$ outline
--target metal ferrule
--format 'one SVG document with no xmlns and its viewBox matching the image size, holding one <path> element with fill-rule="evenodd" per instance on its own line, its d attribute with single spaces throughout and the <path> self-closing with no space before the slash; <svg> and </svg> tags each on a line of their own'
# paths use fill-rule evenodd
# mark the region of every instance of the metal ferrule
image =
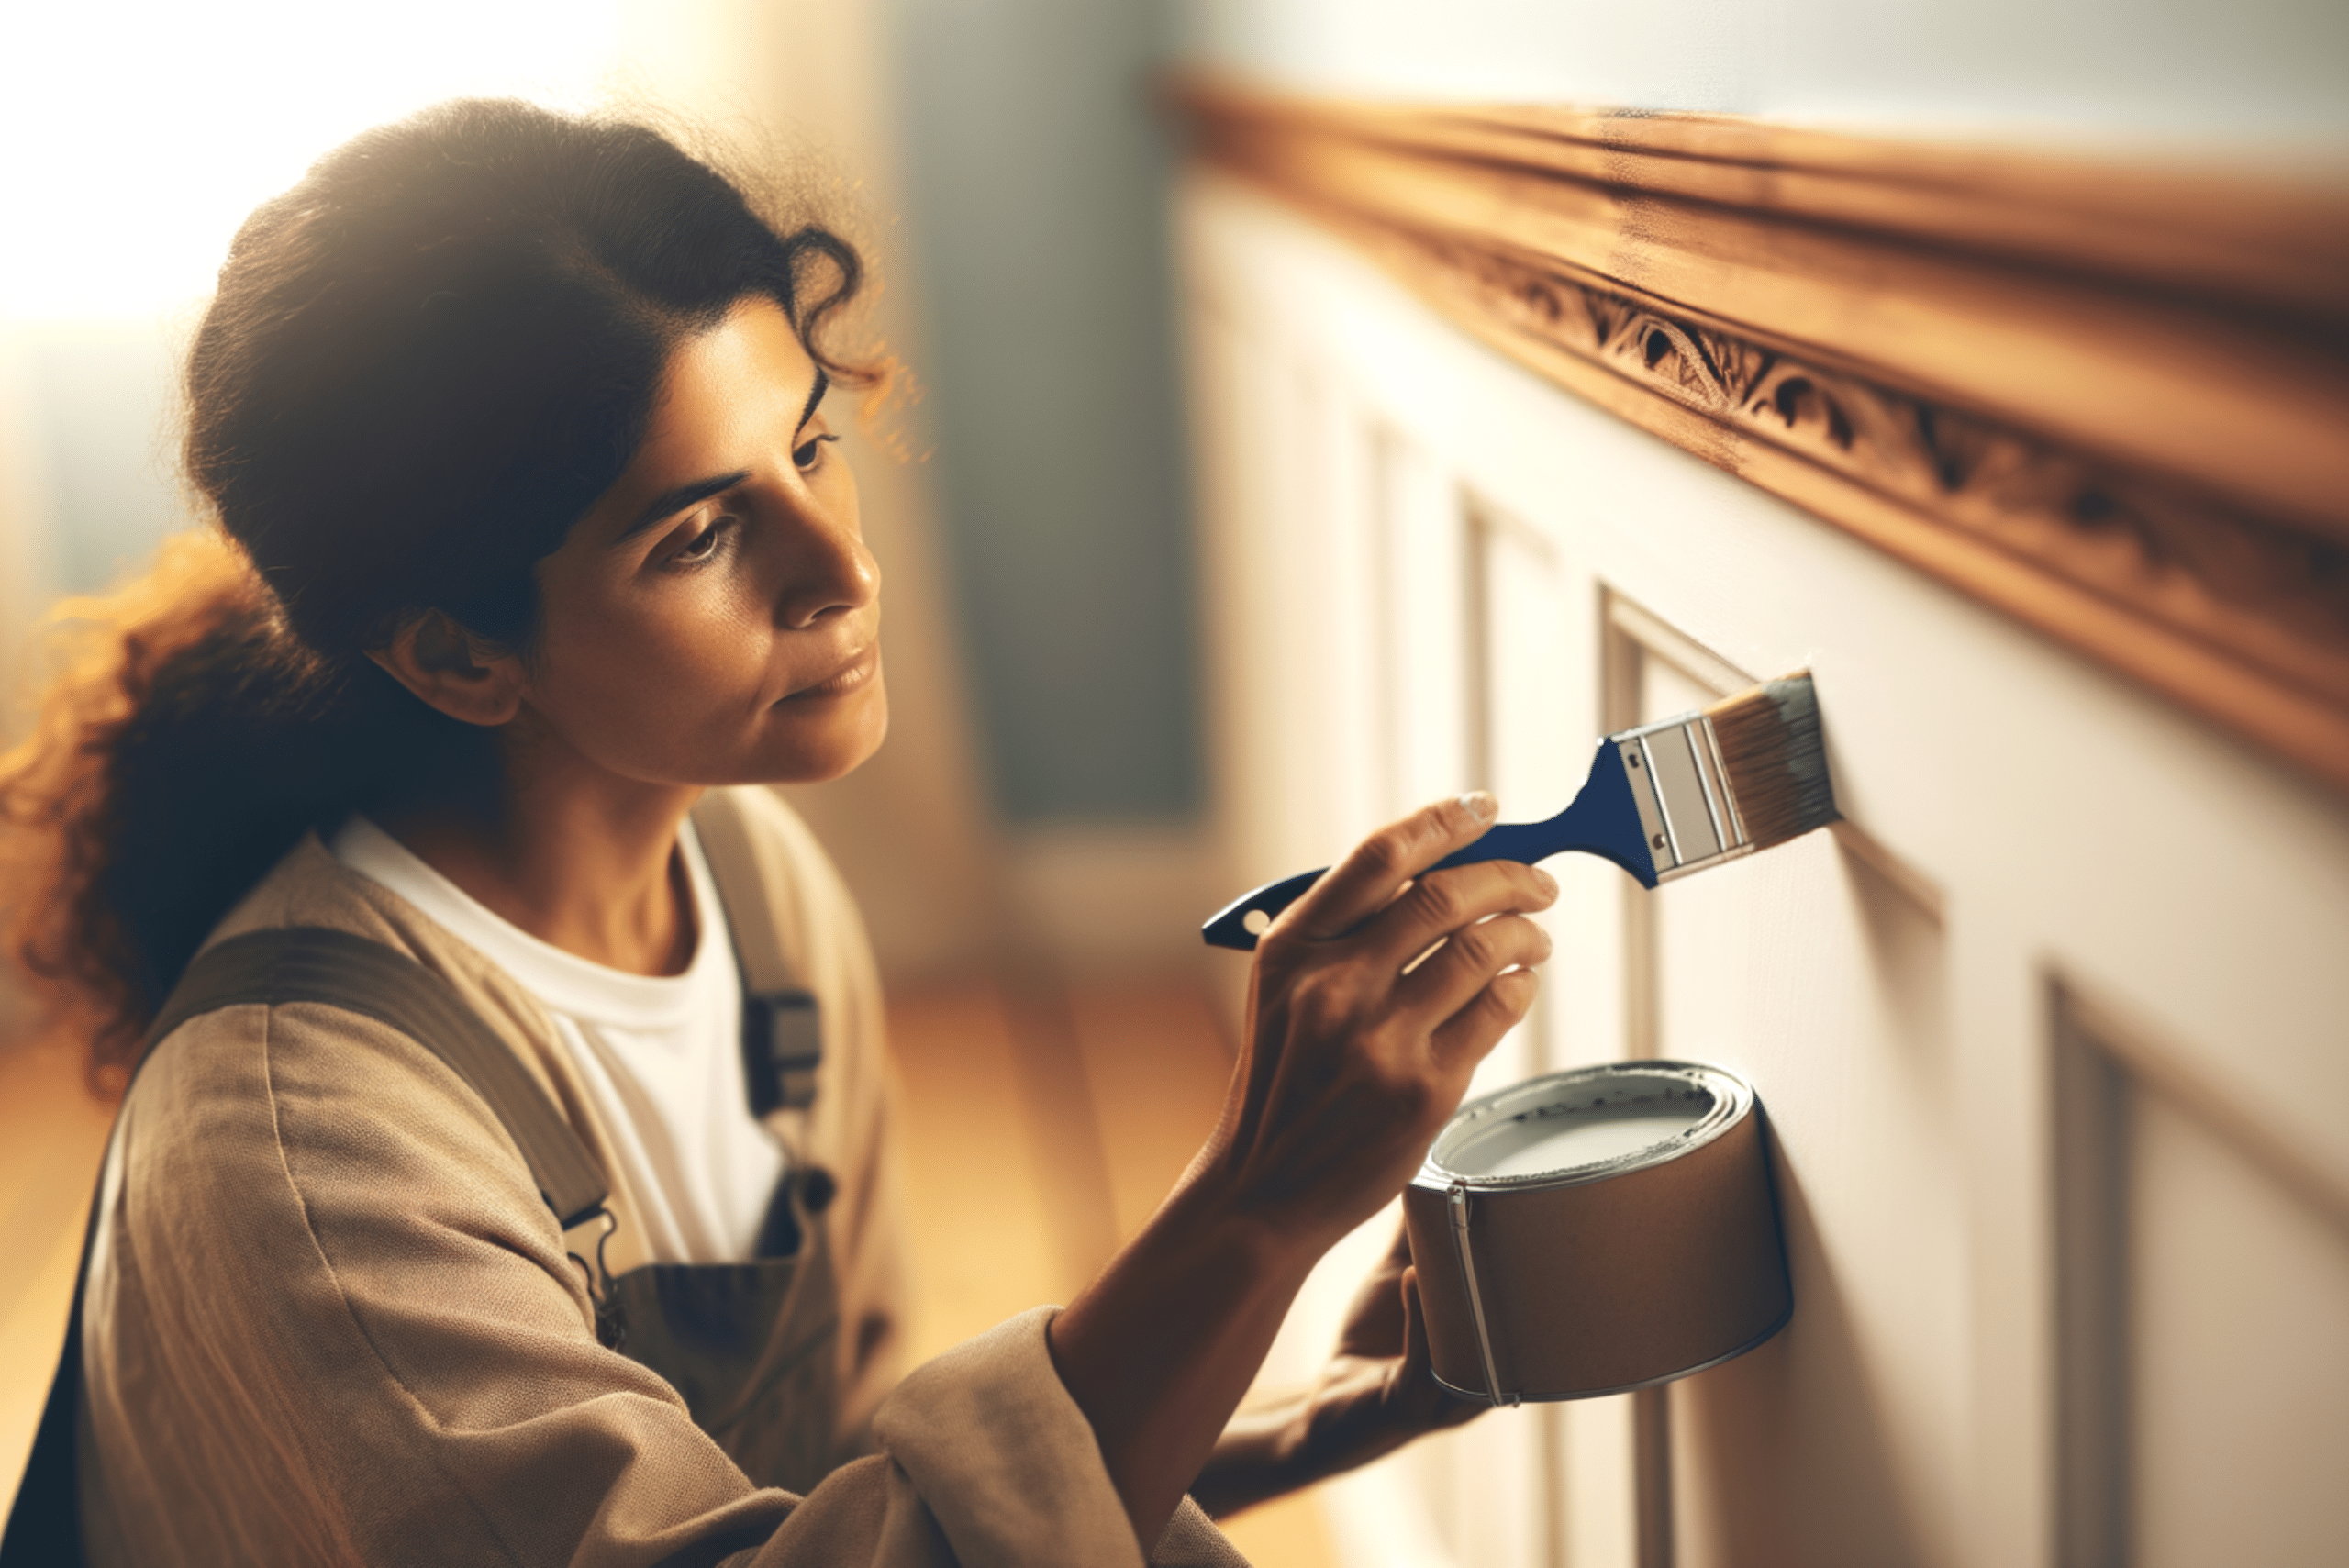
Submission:
<svg viewBox="0 0 2349 1568">
<path fill-rule="evenodd" d="M 1753 851 L 1732 795 L 1712 723 L 1703 713 L 1690 713 L 1609 737 L 1623 763 L 1640 815 L 1642 831 L 1659 883 Z"/>
</svg>

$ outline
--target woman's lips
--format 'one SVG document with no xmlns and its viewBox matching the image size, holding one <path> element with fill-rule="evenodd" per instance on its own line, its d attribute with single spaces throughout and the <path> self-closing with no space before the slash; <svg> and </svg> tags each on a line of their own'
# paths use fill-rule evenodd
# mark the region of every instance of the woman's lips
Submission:
<svg viewBox="0 0 2349 1568">
<path fill-rule="evenodd" d="M 876 642 L 866 646 L 832 674 L 816 683 L 790 693 L 782 701 L 786 702 L 827 698 L 844 695 L 858 689 L 872 680 L 877 672 L 879 663 L 879 650 Z"/>
</svg>

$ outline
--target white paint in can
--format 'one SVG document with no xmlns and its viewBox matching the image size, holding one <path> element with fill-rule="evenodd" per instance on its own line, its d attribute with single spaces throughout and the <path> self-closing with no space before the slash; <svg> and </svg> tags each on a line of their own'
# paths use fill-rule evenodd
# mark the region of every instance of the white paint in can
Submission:
<svg viewBox="0 0 2349 1568">
<path fill-rule="evenodd" d="M 1499 1128 L 1454 1160 L 1454 1168 L 1464 1175 L 1489 1178 L 1531 1176 L 1598 1164 L 1671 1140 L 1699 1120 L 1709 1106 L 1692 1106 L 1684 1111 L 1676 1106 L 1660 1115 L 1647 1110 L 1611 1118 L 1602 1111 L 1553 1120 L 1528 1120 Z"/>
</svg>

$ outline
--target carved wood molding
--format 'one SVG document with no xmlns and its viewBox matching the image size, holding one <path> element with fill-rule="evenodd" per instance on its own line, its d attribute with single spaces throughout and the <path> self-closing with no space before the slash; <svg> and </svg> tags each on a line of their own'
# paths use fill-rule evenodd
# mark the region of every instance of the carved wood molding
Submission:
<svg viewBox="0 0 2349 1568">
<path fill-rule="evenodd" d="M 1194 82 L 1178 93 L 1200 155 L 1337 226 L 1467 330 L 1614 413 L 1812 512 L 2342 786 L 2349 786 L 2349 201 L 2338 190 L 1880 142 L 1699 117 L 1305 104 Z"/>
</svg>

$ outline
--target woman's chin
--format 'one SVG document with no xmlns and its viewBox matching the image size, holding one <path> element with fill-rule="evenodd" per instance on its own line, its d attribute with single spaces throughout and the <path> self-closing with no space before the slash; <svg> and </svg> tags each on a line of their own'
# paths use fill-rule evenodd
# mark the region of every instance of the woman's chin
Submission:
<svg viewBox="0 0 2349 1568">
<path fill-rule="evenodd" d="M 816 712 L 806 713 L 771 769 L 763 770 L 756 782 L 774 784 L 816 784 L 842 777 L 864 763 L 879 750 L 886 735 L 889 717 L 885 687 L 877 678 L 857 691 L 825 701 L 821 724 L 803 722 L 819 717 Z"/>
</svg>

